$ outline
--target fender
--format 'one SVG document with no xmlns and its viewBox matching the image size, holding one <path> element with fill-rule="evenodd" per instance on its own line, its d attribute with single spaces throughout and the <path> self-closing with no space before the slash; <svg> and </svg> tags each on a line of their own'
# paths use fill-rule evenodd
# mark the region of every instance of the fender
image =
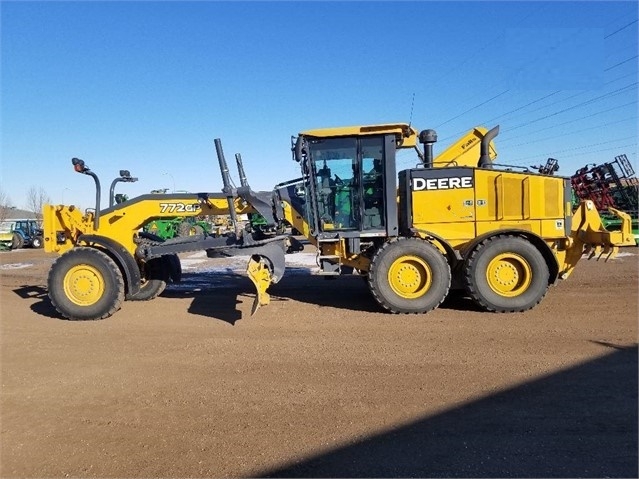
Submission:
<svg viewBox="0 0 639 479">
<path fill-rule="evenodd" d="M 424 235 L 432 238 L 438 242 L 444 250 L 446 254 L 449 263 L 452 268 L 458 261 L 463 259 L 458 251 L 453 248 L 444 238 L 429 231 L 416 228 L 410 228 L 412 233 L 417 236 Z"/>
<path fill-rule="evenodd" d="M 99 235 L 91 235 L 83 234 L 78 237 L 77 243 L 83 242 L 89 244 L 99 245 L 106 249 L 114 258 L 119 266 L 123 271 L 129 295 L 133 295 L 139 293 L 141 279 L 139 267 L 133 256 L 119 243 L 109 238 Z"/>
</svg>

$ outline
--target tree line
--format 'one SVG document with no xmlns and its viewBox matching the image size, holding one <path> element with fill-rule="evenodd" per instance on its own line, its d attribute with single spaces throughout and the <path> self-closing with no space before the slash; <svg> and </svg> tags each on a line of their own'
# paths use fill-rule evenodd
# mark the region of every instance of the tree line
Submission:
<svg viewBox="0 0 639 479">
<path fill-rule="evenodd" d="M 27 192 L 26 201 L 26 206 L 24 209 L 34 214 L 34 217 L 40 225 L 42 221 L 42 209 L 44 205 L 51 202 L 51 199 L 43 187 L 31 186 Z M 15 207 L 6 191 L 0 187 L 0 222 L 8 219 L 11 210 Z"/>
</svg>

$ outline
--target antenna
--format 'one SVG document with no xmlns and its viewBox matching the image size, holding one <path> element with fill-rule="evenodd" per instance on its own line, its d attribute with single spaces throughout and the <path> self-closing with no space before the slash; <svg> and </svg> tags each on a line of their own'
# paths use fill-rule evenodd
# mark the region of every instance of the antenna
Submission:
<svg viewBox="0 0 639 479">
<path fill-rule="evenodd" d="M 414 104 L 415 94 L 413 91 L 411 106 L 409 121 L 409 127 L 410 127 L 412 123 L 413 110 Z"/>
</svg>

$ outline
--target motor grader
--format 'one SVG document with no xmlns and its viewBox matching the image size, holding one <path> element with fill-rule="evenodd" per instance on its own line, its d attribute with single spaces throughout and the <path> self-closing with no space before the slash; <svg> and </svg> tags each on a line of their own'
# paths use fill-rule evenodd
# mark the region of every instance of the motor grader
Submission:
<svg viewBox="0 0 639 479">
<path fill-rule="evenodd" d="M 49 297 L 58 311 L 68 319 L 104 319 L 118 310 L 124 300 L 149 300 L 161 293 L 168 281 L 180 281 L 179 253 L 204 249 L 209 257 L 240 255 L 248 256 L 247 275 L 258 289 L 252 310 L 269 303 L 268 287 L 280 280 L 285 271 L 285 254 L 301 250 L 301 245 L 292 237 L 282 233 L 284 223 L 301 232 L 316 247 L 319 275 L 359 274 L 365 279 L 374 299 L 390 313 L 426 313 L 441 304 L 451 289 L 465 289 L 471 298 L 485 310 L 496 312 L 521 312 L 538 305 L 551 285 L 568 277 L 584 254 L 613 255 L 620 246 L 634 244 L 628 215 L 614 210 L 623 223 L 619 232 L 606 231 L 592 202 L 586 201 L 572 214 L 570 179 L 530 172 L 526 169 L 495 163 L 496 153 L 493 140 L 500 128 L 477 127 L 435 157 L 433 151 L 437 136 L 433 130 L 419 131 L 402 123 L 308 130 L 292 137 L 291 150 L 301 169 L 301 177 L 278 185 L 271 192 L 254 192 L 243 177 L 242 187 L 233 188 L 220 140 L 214 140 L 224 186 L 221 193 L 143 195 L 101 210 L 99 178 L 81 160 L 73 159 L 74 170 L 92 176 L 96 184 L 96 209 L 82 213 L 73 206 L 48 205 L 44 206 L 45 250 L 60 254 L 48 276 Z M 192 216 L 230 214 L 234 230 L 223 235 L 201 235 L 164 241 L 140 230 L 151 220 L 179 215 Z M 396 157 L 401 150 L 415 150 L 415 166 L 398 171 Z M 257 231 L 237 218 L 249 213 L 261 215 L 266 223 Z"/>
</svg>

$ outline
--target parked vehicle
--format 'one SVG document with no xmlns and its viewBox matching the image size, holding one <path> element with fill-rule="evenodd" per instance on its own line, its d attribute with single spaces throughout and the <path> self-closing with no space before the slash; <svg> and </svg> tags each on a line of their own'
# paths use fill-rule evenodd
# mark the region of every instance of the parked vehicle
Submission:
<svg viewBox="0 0 639 479">
<path fill-rule="evenodd" d="M 1 230 L 2 236 L 0 239 L 5 244 L 10 236 L 11 240 L 11 249 L 17 249 L 25 247 L 43 248 L 43 230 L 35 219 L 17 219 L 3 222 Z"/>
</svg>

